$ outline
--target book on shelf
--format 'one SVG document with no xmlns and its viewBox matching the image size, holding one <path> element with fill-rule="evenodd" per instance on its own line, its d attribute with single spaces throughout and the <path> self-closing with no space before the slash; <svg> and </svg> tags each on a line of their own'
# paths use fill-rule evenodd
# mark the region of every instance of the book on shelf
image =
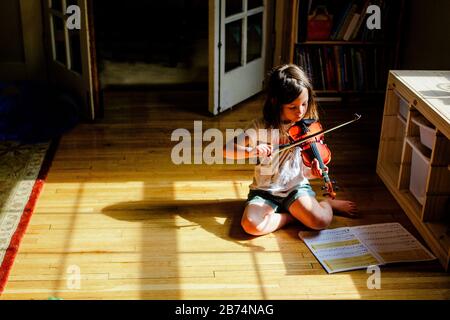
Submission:
<svg viewBox="0 0 450 320">
<path fill-rule="evenodd" d="M 311 78 L 316 90 L 325 92 L 347 92 L 351 93 L 378 92 L 384 92 L 388 71 L 394 67 L 396 53 L 393 49 L 394 42 L 390 41 L 399 33 L 394 31 L 399 25 L 398 15 L 404 4 L 403 0 L 300 0 L 299 11 L 299 41 L 295 47 L 294 62 L 300 65 Z M 319 11 L 326 12 L 327 18 L 332 17 L 332 22 L 329 40 L 307 41 L 309 34 L 306 28 L 316 26 L 308 23 L 308 17 L 312 12 L 315 17 Z M 366 13 L 368 7 L 373 4 L 378 5 L 382 11 L 382 29 L 369 30 L 366 26 L 367 19 L 372 15 Z"/>
<path fill-rule="evenodd" d="M 343 88 L 344 90 L 348 90 L 349 79 L 348 74 L 348 64 L 346 51 L 344 49 L 346 48 L 340 47 L 341 49 L 341 60 L 342 66 L 343 84 Z"/>
<path fill-rule="evenodd" d="M 388 40 L 390 36 L 394 36 L 396 32 L 391 32 L 395 27 L 396 19 L 395 15 L 398 14 L 402 0 L 354 0 L 347 2 L 342 1 L 320 0 L 300 0 L 299 10 L 298 33 L 298 42 L 304 42 L 308 40 L 307 37 L 308 32 L 307 27 L 308 16 L 318 7 L 324 7 L 330 14 L 333 20 L 329 41 L 358 41 L 371 42 Z M 366 12 L 370 5 L 376 5 L 380 7 L 382 13 L 381 18 L 381 30 L 377 29 L 370 30 L 366 26 L 367 19 L 371 16 Z"/>
<path fill-rule="evenodd" d="M 352 36 L 351 34 L 350 40 L 354 40 L 357 38 L 359 31 L 363 25 L 363 24 L 366 20 L 366 15 L 367 9 L 370 4 L 370 0 L 365 0 L 364 4 L 361 11 L 360 11 L 358 23 L 357 24 L 353 31 Z"/>
<path fill-rule="evenodd" d="M 356 50 L 355 55 L 357 70 L 357 79 L 358 81 L 357 90 L 360 91 L 364 90 L 364 79 L 363 66 L 362 53 L 358 50 Z"/>
<path fill-rule="evenodd" d="M 357 91 L 358 89 L 358 80 L 357 75 L 358 71 L 357 69 L 357 65 L 355 49 L 354 47 L 350 48 L 350 54 L 351 60 L 350 58 L 351 63 L 352 79 L 353 79 L 352 86 L 352 90 Z"/>
<path fill-rule="evenodd" d="M 349 11 L 345 14 L 343 22 L 339 29 L 338 28 L 335 40 L 343 40 L 345 32 L 348 29 L 351 22 L 356 11 L 358 6 L 357 5 L 355 2 L 352 2 Z"/>
<path fill-rule="evenodd" d="M 334 23 L 334 27 L 332 28 L 331 39 L 332 40 L 337 40 L 337 37 L 343 25 L 344 24 L 349 11 L 350 11 L 352 7 L 352 3 L 348 3 L 344 10 L 339 13 L 341 14 L 335 15 Z"/>
<path fill-rule="evenodd" d="M 384 89 L 387 78 L 387 72 L 390 68 L 387 64 L 390 58 L 390 52 L 384 47 L 371 47 L 332 45 L 309 45 L 297 47 L 294 62 L 300 66 L 312 78 L 313 86 L 318 90 L 323 90 L 330 91 L 334 90 L 343 91 L 379 91 Z"/>
<path fill-rule="evenodd" d="M 324 88 L 326 87 L 325 77 L 325 73 L 326 69 L 324 67 L 324 59 L 322 59 L 322 48 L 319 47 L 318 50 L 319 65 L 320 69 L 320 73 L 321 87 Z"/>
<path fill-rule="evenodd" d="M 337 81 L 337 88 L 338 90 L 342 90 L 342 82 L 341 63 L 339 51 L 340 51 L 338 46 L 335 46 L 333 52 L 334 50 L 334 56 L 336 69 Z"/>
<path fill-rule="evenodd" d="M 346 41 L 350 40 L 352 35 L 353 34 L 357 24 L 360 19 L 360 14 L 358 13 L 354 13 L 354 14 L 345 33 L 343 37 L 343 40 Z"/>
</svg>

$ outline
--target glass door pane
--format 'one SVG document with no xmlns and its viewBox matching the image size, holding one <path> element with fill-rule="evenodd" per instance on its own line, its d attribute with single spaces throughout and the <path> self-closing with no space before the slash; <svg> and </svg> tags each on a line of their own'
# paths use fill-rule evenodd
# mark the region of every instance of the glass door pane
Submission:
<svg viewBox="0 0 450 320">
<path fill-rule="evenodd" d="M 66 0 L 66 4 L 68 8 L 69 7 L 72 5 L 79 5 L 78 2 L 78 0 Z"/>
<path fill-rule="evenodd" d="M 61 13 L 63 13 L 63 4 L 62 0 L 51 0 L 50 3 L 51 10 L 52 9 L 58 11 Z"/>
<path fill-rule="evenodd" d="M 248 0 L 248 10 L 254 9 L 255 8 L 262 7 L 263 5 L 263 0 Z"/>
<path fill-rule="evenodd" d="M 64 19 L 58 16 L 51 14 L 51 24 L 53 36 L 52 42 L 53 51 L 54 55 L 53 58 L 65 66 L 67 66 L 67 60 L 66 49 L 65 36 Z"/>
<path fill-rule="evenodd" d="M 263 13 L 260 13 L 249 16 L 247 22 L 247 63 L 259 58 L 262 56 L 263 32 Z"/>
<path fill-rule="evenodd" d="M 79 30 L 70 30 L 69 33 L 70 49 L 69 53 L 71 62 L 71 70 L 81 75 L 82 75 L 82 64 L 81 47 L 81 43 L 80 34 Z"/>
<path fill-rule="evenodd" d="M 226 2 L 225 7 L 225 11 L 226 17 L 239 13 L 241 13 L 243 10 L 243 0 L 225 0 Z"/>
<path fill-rule="evenodd" d="M 242 31 L 243 19 L 226 24 L 225 29 L 225 72 L 227 72 L 238 67 L 242 65 Z"/>
</svg>

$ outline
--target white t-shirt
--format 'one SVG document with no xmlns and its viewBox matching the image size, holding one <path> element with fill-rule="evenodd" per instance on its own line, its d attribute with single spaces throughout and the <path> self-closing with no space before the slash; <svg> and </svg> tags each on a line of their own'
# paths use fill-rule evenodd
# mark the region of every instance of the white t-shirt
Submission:
<svg viewBox="0 0 450 320">
<path fill-rule="evenodd" d="M 267 191 L 276 196 L 285 197 L 293 190 L 300 185 L 308 184 L 309 182 L 304 173 L 305 167 L 302 160 L 300 148 L 295 147 L 283 152 L 279 153 L 273 157 L 272 161 L 268 161 L 268 158 L 264 159 L 255 166 L 253 182 L 249 188 L 253 190 L 262 190 Z M 287 133 L 288 130 L 294 123 L 283 125 L 280 130 L 273 130 L 267 129 L 263 117 L 252 121 L 245 131 L 249 139 L 249 146 L 253 148 L 260 144 L 270 144 L 275 147 L 281 144 L 285 144 L 290 142 Z"/>
</svg>

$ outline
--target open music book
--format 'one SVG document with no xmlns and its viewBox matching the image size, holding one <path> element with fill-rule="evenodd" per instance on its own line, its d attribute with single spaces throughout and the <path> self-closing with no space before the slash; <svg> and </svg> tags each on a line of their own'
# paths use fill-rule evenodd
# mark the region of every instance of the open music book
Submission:
<svg viewBox="0 0 450 320">
<path fill-rule="evenodd" d="M 384 223 L 378 224 L 350 227 L 346 227 L 317 231 L 303 231 L 299 232 L 299 236 L 305 243 L 329 274 L 333 273 L 351 270 L 366 268 L 373 265 L 382 265 L 390 263 L 426 261 L 437 259 L 423 245 L 398 223 Z"/>
</svg>

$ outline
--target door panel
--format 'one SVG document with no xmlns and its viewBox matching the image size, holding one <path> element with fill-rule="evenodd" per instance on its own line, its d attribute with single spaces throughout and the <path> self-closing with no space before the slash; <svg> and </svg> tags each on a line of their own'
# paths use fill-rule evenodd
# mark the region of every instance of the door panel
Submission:
<svg viewBox="0 0 450 320">
<path fill-rule="evenodd" d="M 90 46 L 93 26 L 89 22 L 89 5 L 86 0 L 44 0 L 44 18 L 46 26 L 47 34 L 46 40 L 49 54 L 48 59 L 48 70 L 50 82 L 72 93 L 78 100 L 81 105 L 85 118 L 92 120 L 95 118 L 94 90 L 95 86 L 94 81 L 98 78 L 93 76 L 95 58 L 94 53 Z M 69 30 L 66 25 L 68 16 L 65 10 L 71 5 L 77 5 L 80 9 L 80 29 Z"/>
<path fill-rule="evenodd" d="M 262 90 L 265 72 L 267 16 L 267 0 L 210 0 L 210 112 L 217 114 L 239 103 Z"/>
</svg>

